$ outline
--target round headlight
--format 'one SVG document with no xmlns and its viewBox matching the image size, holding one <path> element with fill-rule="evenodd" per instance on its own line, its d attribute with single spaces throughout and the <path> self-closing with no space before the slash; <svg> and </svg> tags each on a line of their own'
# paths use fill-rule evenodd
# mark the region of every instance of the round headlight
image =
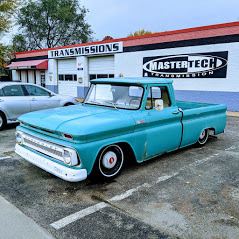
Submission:
<svg viewBox="0 0 239 239">
<path fill-rule="evenodd" d="M 71 152 L 67 151 L 69 150 L 64 150 L 63 156 L 64 160 L 64 161 L 66 164 L 70 164 L 71 162 Z"/>
<path fill-rule="evenodd" d="M 23 136 L 22 138 L 22 133 L 18 131 L 16 133 L 16 140 L 18 144 L 22 144 Z"/>
</svg>

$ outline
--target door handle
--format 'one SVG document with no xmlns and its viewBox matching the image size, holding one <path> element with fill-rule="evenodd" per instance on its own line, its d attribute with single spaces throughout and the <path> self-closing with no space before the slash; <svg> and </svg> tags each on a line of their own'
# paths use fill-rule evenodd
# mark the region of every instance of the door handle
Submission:
<svg viewBox="0 0 239 239">
<path fill-rule="evenodd" d="M 34 99 L 33 97 L 31 101 L 36 101 L 35 97 Z"/>
<path fill-rule="evenodd" d="M 1 99 L 0 98 L 0 102 L 3 102 L 5 100 Z"/>
<path fill-rule="evenodd" d="M 174 112 L 171 113 L 173 114 L 177 114 L 181 112 L 182 112 L 184 111 L 180 108 L 178 108 L 178 111 Z"/>
</svg>

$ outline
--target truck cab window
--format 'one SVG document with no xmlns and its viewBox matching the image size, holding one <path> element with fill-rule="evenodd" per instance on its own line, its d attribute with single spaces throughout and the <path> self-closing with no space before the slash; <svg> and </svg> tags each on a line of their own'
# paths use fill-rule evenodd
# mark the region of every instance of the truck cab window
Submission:
<svg viewBox="0 0 239 239">
<path fill-rule="evenodd" d="M 171 105 L 170 98 L 168 92 L 168 90 L 166 86 L 161 86 L 159 87 L 150 87 L 149 92 L 147 98 L 146 105 L 145 107 L 147 110 L 152 109 L 155 107 L 155 100 L 163 100 L 163 104 L 164 108 L 172 106 Z"/>
</svg>

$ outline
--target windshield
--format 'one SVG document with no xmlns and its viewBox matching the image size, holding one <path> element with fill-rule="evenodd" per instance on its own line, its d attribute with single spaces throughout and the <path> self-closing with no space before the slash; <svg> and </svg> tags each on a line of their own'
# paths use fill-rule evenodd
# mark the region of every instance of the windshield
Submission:
<svg viewBox="0 0 239 239">
<path fill-rule="evenodd" d="M 106 106 L 113 107 L 117 109 L 119 108 L 124 109 L 139 109 L 140 107 L 143 94 L 143 87 L 126 85 L 104 84 L 92 84 L 88 93 L 85 99 L 84 103 L 89 104 L 94 104 Z"/>
</svg>

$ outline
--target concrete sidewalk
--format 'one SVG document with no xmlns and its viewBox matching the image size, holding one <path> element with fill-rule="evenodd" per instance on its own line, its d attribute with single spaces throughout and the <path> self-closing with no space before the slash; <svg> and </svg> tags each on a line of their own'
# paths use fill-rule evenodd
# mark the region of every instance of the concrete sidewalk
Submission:
<svg viewBox="0 0 239 239">
<path fill-rule="evenodd" d="M 44 229 L 38 225 L 35 221 L 28 217 L 13 205 L 11 204 L 6 200 L 2 197 L 0 195 L 0 238 L 8 239 L 12 239 L 16 238 L 21 239 L 27 239 L 31 238 L 38 239 L 53 239 L 55 238 L 51 235 Z"/>
<path fill-rule="evenodd" d="M 227 111 L 226 113 L 228 116 L 239 117 L 239 112 Z"/>
</svg>

